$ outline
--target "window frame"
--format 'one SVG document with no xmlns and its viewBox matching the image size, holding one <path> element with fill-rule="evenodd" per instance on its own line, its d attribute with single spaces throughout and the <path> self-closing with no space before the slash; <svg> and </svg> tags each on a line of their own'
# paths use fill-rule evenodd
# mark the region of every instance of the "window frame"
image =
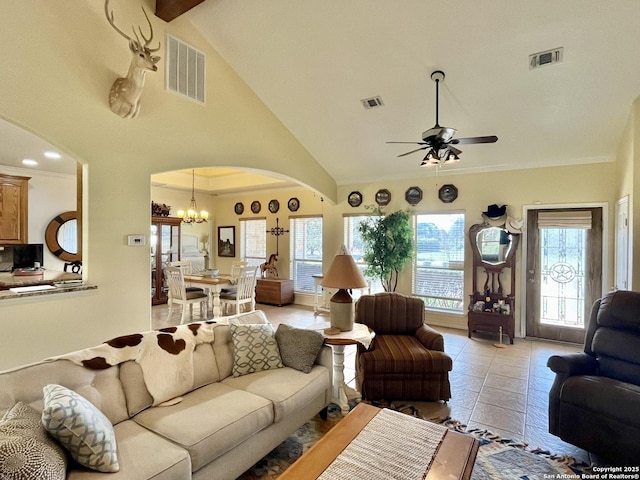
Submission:
<svg viewBox="0 0 640 480">
<path fill-rule="evenodd" d="M 465 270 L 464 266 L 466 251 L 466 212 L 461 210 L 454 210 L 443 212 L 433 212 L 429 211 L 423 212 L 416 212 L 412 214 L 412 225 L 414 232 L 414 240 L 416 248 L 416 252 L 412 264 L 411 295 L 422 299 L 425 303 L 425 309 L 434 312 L 457 315 L 463 315 L 466 313 L 465 296 Z M 419 265 L 419 258 L 421 251 L 418 224 L 421 223 L 419 218 L 428 216 L 460 216 L 449 223 L 452 227 L 458 220 L 461 224 L 460 238 L 456 239 L 456 244 L 461 248 L 461 252 L 456 255 L 454 260 L 448 260 L 447 265 Z M 424 276 L 424 271 L 429 269 L 442 272 L 459 272 L 460 277 L 458 281 L 460 290 L 460 297 L 427 295 L 423 292 L 418 292 L 417 284 L 419 276 Z M 458 307 L 454 308 L 436 304 L 440 302 L 457 302 Z"/>
<path fill-rule="evenodd" d="M 294 282 L 294 291 L 302 293 L 315 294 L 315 285 L 312 275 L 322 275 L 323 271 L 323 241 L 324 221 L 323 214 L 317 215 L 298 215 L 289 217 L 290 247 L 289 269 L 290 277 Z M 320 246 L 318 258 L 307 257 L 304 253 L 302 257 L 297 256 L 296 242 L 298 239 L 298 222 L 304 220 L 319 220 L 320 224 Z M 315 266 L 315 272 L 310 275 L 305 275 L 306 280 L 306 284 L 300 283 L 298 278 L 300 267 L 298 266 L 302 264 Z M 302 248 L 305 252 L 307 248 Z"/>
<path fill-rule="evenodd" d="M 239 220 L 240 228 L 240 259 L 247 262 L 247 265 L 252 266 L 258 266 L 266 261 L 267 252 L 266 243 L 267 238 L 266 235 L 266 217 L 252 217 L 250 218 L 242 218 Z M 259 257 L 255 255 L 247 256 L 247 246 L 249 242 L 247 238 L 248 231 L 247 226 L 250 222 L 262 222 L 264 226 L 262 230 L 264 236 L 262 240 L 264 247 L 264 253 Z M 259 245 L 255 250 L 259 250 Z"/>
</svg>

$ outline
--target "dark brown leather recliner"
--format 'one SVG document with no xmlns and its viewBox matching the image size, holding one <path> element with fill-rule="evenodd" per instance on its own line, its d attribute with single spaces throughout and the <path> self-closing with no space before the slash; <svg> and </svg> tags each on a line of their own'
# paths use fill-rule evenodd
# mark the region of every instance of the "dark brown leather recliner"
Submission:
<svg viewBox="0 0 640 480">
<path fill-rule="evenodd" d="M 448 373 L 452 368 L 452 359 L 444 351 L 444 338 L 441 334 L 424 324 L 424 303 L 421 299 L 407 296 L 397 293 L 380 293 L 373 295 L 362 295 L 355 304 L 355 321 L 366 325 L 376 333 L 369 350 L 359 345 L 356 357 L 356 382 L 363 399 L 372 401 L 385 400 L 449 400 L 451 396 Z"/>
<path fill-rule="evenodd" d="M 563 440 L 598 455 L 613 465 L 638 465 L 640 457 L 640 292 L 618 291 L 607 294 L 593 305 L 585 339 L 584 352 L 550 357 L 547 364 L 557 375 L 549 395 L 549 431 Z"/>
</svg>

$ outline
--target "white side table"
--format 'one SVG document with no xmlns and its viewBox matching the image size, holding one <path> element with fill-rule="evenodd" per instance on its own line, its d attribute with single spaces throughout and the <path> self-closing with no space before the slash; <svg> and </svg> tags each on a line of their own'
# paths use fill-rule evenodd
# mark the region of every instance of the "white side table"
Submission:
<svg viewBox="0 0 640 480">
<path fill-rule="evenodd" d="M 324 290 L 321 284 L 324 276 L 320 274 L 315 274 L 317 275 L 312 275 L 314 282 L 314 315 L 317 315 L 321 312 L 330 312 L 328 305 L 325 304 L 324 297 Z"/>
<path fill-rule="evenodd" d="M 318 331 L 324 335 L 324 343 L 332 348 L 333 360 L 333 373 L 332 402 L 339 406 L 343 415 L 346 415 L 349 411 L 349 406 L 348 402 L 349 398 L 361 399 L 361 394 L 354 389 L 346 385 L 344 378 L 344 353 L 346 345 L 362 344 L 365 348 L 369 348 L 375 334 L 364 324 L 355 323 L 352 331 L 348 332 L 344 332 L 334 335 L 327 335 L 323 330 L 330 327 L 330 322 L 321 322 L 312 325 L 306 328 Z"/>
</svg>

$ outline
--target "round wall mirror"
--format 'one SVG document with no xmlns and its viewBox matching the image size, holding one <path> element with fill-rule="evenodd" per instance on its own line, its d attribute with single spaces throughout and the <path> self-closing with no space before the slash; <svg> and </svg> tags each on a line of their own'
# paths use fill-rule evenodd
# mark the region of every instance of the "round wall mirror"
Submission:
<svg viewBox="0 0 640 480">
<path fill-rule="evenodd" d="M 45 241 L 48 248 L 53 254 L 62 260 L 69 262 L 81 260 L 78 247 L 78 232 L 77 211 L 69 211 L 56 216 L 48 225 L 45 232 Z"/>
<path fill-rule="evenodd" d="M 496 227 L 482 228 L 477 234 L 476 239 L 476 243 L 482 262 L 493 265 L 500 265 L 506 263 L 513 243 L 511 234 L 503 228 Z"/>
</svg>

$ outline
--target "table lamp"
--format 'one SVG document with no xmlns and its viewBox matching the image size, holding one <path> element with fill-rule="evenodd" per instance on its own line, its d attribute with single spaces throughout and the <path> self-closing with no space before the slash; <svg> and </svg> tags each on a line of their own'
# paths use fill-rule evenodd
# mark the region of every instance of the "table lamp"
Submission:
<svg viewBox="0 0 640 480">
<path fill-rule="evenodd" d="M 352 257 L 347 251 L 345 246 L 343 245 L 338 253 L 334 258 L 330 266 L 321 283 L 323 287 L 339 289 L 330 299 L 330 306 L 331 326 L 339 328 L 342 331 L 352 331 L 354 323 L 354 307 L 353 300 L 347 289 L 360 288 L 367 287 L 367 282 Z"/>
</svg>

